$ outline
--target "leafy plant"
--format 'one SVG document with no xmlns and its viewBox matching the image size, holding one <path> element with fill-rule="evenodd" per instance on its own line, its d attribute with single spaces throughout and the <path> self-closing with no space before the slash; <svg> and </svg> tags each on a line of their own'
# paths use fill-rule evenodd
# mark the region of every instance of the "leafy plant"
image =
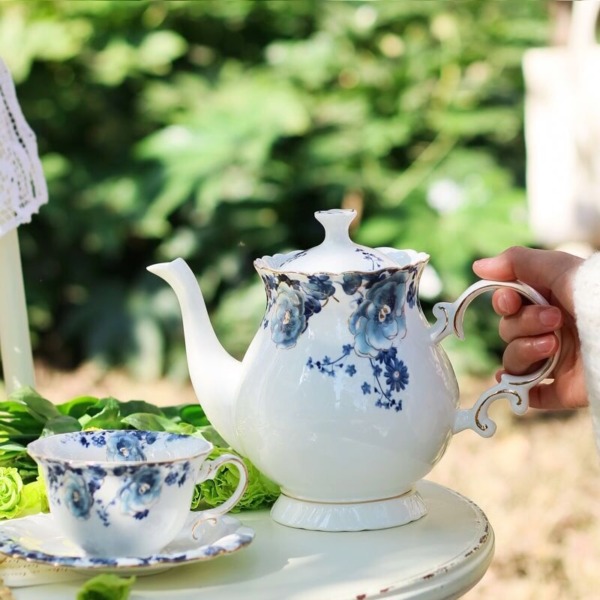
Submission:
<svg viewBox="0 0 600 600">
<path fill-rule="evenodd" d="M 112 397 L 102 398 L 83 396 L 55 405 L 30 388 L 24 387 L 12 393 L 7 402 L 0 403 L 0 519 L 23 515 L 25 510 L 39 511 L 46 505 L 43 484 L 39 481 L 37 465 L 27 452 L 27 444 L 42 436 L 93 429 L 132 429 L 169 432 L 181 434 L 202 436 L 214 445 L 213 457 L 232 451 L 213 428 L 199 405 L 181 405 L 161 408 L 141 400 L 120 401 Z M 248 486 L 239 503 L 238 510 L 258 508 L 271 505 L 279 494 L 279 487 L 263 475 L 248 459 L 244 458 L 249 474 Z M 238 480 L 234 474 L 225 467 L 217 475 L 210 485 L 198 484 L 191 508 L 195 510 L 207 506 L 214 506 L 221 503 L 221 499 L 230 495 Z"/>
<path fill-rule="evenodd" d="M 427 251 L 443 283 L 441 294 L 426 301 L 454 298 L 473 278 L 469 265 L 474 258 L 498 252 L 508 245 L 530 243 L 524 191 L 523 88 L 520 60 L 525 48 L 546 43 L 548 26 L 543 2 L 350 1 L 206 0 L 202 2 L 49 2 L 0 5 L 0 52 L 14 72 L 24 112 L 37 135 L 52 199 L 20 234 L 36 354 L 65 367 L 92 358 L 107 365 L 124 364 L 141 377 L 186 373 L 178 308 L 171 292 L 145 272 L 145 265 L 183 255 L 197 274 L 225 347 L 241 356 L 265 308 L 251 263 L 254 257 L 288 249 L 312 247 L 322 239 L 312 212 L 342 205 L 359 208 L 356 240 L 373 245 L 394 245 Z M 500 345 L 495 336 L 482 343 L 469 335 L 465 344 L 472 358 L 462 363 L 485 369 Z M 482 304 L 473 308 L 477 325 L 492 318 Z"/>
</svg>

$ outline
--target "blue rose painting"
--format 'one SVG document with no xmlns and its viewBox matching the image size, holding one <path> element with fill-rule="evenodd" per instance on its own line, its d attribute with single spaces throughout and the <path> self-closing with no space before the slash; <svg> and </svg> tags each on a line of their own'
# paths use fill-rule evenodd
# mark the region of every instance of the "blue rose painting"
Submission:
<svg viewBox="0 0 600 600">
<path fill-rule="evenodd" d="M 406 293 L 406 274 L 400 271 L 374 284 L 366 293 L 364 299 L 350 318 L 349 325 L 350 331 L 355 337 L 355 351 L 360 355 L 376 358 L 380 351 L 389 349 L 398 338 L 403 338 L 406 334 L 406 327 L 404 309 Z"/>
<path fill-rule="evenodd" d="M 276 344 L 278 348 L 291 348 L 295 345 L 300 335 L 306 330 L 308 322 L 312 315 L 319 313 L 330 297 L 335 294 L 335 288 L 328 274 L 317 274 L 303 277 L 302 279 L 291 279 L 283 275 L 279 279 L 273 278 L 263 278 L 266 284 L 269 298 L 267 311 L 270 315 L 271 331 L 271 338 Z M 269 319 L 265 318 L 263 326 L 267 325 Z"/>
<path fill-rule="evenodd" d="M 299 336 L 305 328 L 304 303 L 303 295 L 297 290 L 285 283 L 278 286 L 278 292 L 272 309 L 273 313 L 271 324 L 271 337 L 278 347 L 287 348 L 294 346 Z"/>
<path fill-rule="evenodd" d="M 335 293 L 335 289 L 329 275 L 323 274 L 319 274 L 315 275 L 309 275 L 306 282 L 302 282 L 299 284 L 310 302 L 315 302 L 318 306 L 315 311 L 319 312 L 321 308 L 321 303 L 327 302 L 327 299 Z"/>
<path fill-rule="evenodd" d="M 108 438 L 107 447 L 107 459 L 119 461 L 142 461 L 146 459 L 145 455 L 142 449 L 140 441 L 137 436 L 130 432 L 123 432 Z"/>
<path fill-rule="evenodd" d="M 122 512 L 136 516 L 141 515 L 146 515 L 149 508 L 160 496 L 162 485 L 160 469 L 149 466 L 142 468 L 134 473 L 130 480 L 120 491 L 121 508 Z"/>
<path fill-rule="evenodd" d="M 281 349 L 292 349 L 305 331 L 312 316 L 321 312 L 331 299 L 339 303 L 336 293 L 350 297 L 352 310 L 348 320 L 349 343 L 344 343 L 339 354 L 320 357 L 309 357 L 305 367 L 330 377 L 344 376 L 353 378 L 358 374 L 357 359 L 368 360 L 370 369 L 369 381 L 357 382 L 364 396 L 372 396 L 375 406 L 402 411 L 402 400 L 398 395 L 407 388 L 409 381 L 409 371 L 407 365 L 397 355 L 398 344 L 406 336 L 407 330 L 405 309 L 415 307 L 418 272 L 416 266 L 407 269 L 393 270 L 388 269 L 370 272 L 347 272 L 338 276 L 322 273 L 308 275 L 296 274 L 293 278 L 285 274 L 263 275 L 268 301 L 263 327 L 270 325 L 272 341 Z"/>
<path fill-rule="evenodd" d="M 69 510 L 76 518 L 84 520 L 89 518 L 93 502 L 93 498 L 83 477 L 70 471 L 65 473 L 64 479 L 62 483 L 64 492 L 63 500 Z"/>
</svg>

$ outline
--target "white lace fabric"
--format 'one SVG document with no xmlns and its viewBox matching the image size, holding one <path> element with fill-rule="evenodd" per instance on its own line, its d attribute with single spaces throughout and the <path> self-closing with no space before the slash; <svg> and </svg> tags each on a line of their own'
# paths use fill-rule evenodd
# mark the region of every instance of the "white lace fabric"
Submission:
<svg viewBox="0 0 600 600">
<path fill-rule="evenodd" d="M 0 58 L 0 237 L 22 224 L 31 220 L 31 216 L 39 210 L 40 206 L 48 201 L 47 187 L 38 153 L 35 135 L 26 122 L 17 99 L 15 87 L 10 72 L 4 63 Z"/>
</svg>

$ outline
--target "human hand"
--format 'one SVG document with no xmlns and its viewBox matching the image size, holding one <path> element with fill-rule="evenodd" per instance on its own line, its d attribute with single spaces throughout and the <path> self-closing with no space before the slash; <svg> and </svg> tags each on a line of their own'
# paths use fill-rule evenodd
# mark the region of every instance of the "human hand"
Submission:
<svg viewBox="0 0 600 600">
<path fill-rule="evenodd" d="M 529 403 L 532 407 L 550 409 L 569 409 L 587 406 L 587 400 L 581 351 L 575 320 L 573 293 L 574 276 L 583 259 L 563 252 L 514 247 L 495 257 L 475 261 L 472 268 L 479 277 L 501 281 L 511 281 L 518 280 L 533 287 L 547 299 L 551 306 L 524 305 L 522 297 L 514 290 L 502 288 L 494 293 L 492 302 L 495 310 L 502 317 L 499 327 L 500 337 L 508 343 L 503 356 L 504 371 L 518 375 L 530 372 L 558 351 L 559 345 L 555 332 L 562 329 L 562 346 L 560 356 L 552 374 L 553 380 L 539 384 L 530 390 Z"/>
</svg>

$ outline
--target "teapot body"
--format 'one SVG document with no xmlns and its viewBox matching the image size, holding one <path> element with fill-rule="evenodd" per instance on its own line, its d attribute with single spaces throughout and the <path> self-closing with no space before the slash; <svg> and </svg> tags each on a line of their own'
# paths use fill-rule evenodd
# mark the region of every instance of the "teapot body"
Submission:
<svg viewBox="0 0 600 600">
<path fill-rule="evenodd" d="M 331 531 L 377 529 L 405 524 L 423 516 L 428 511 L 415 487 L 442 456 L 453 434 L 468 428 L 487 438 L 497 429 L 487 410 L 497 398 L 508 398 L 516 415 L 527 411 L 529 390 L 550 375 L 560 354 L 551 357 L 535 372 L 522 375 L 502 374 L 497 384 L 484 391 L 470 409 L 458 409 L 459 393 L 455 374 L 439 343 L 449 335 L 464 337 L 462 322 L 467 307 L 480 294 L 500 288 L 511 288 L 540 306 L 549 304 L 538 291 L 520 282 L 482 280 L 471 285 L 455 302 L 438 302 L 432 309 L 437 321 L 430 326 L 417 303 L 419 279 L 429 257 L 420 251 L 361 247 L 349 238 L 349 227 L 356 214 L 354 210 L 333 210 L 314 213 L 325 230 L 324 242 L 312 249 L 262 257 L 254 262 L 267 292 L 267 311 L 242 363 L 228 354 L 217 339 L 194 274 L 181 258 L 147 267 L 172 285 L 181 305 L 188 363 L 193 386 L 210 422 L 228 444 L 254 462 L 259 469 L 281 486 L 282 493 L 270 512 L 274 520 L 293 527 Z"/>
<path fill-rule="evenodd" d="M 235 413 L 235 424 L 243 452 L 267 475 L 281 485 L 283 496 L 318 503 L 358 503 L 393 498 L 409 493 L 417 481 L 426 475 L 441 457 L 451 437 L 458 401 L 458 386 L 451 366 L 443 350 L 431 340 L 428 326 L 417 300 L 417 285 L 424 263 L 402 268 L 363 272 L 301 274 L 279 272 L 258 268 L 267 290 L 267 310 L 260 328 L 246 354 Z"/>
</svg>

